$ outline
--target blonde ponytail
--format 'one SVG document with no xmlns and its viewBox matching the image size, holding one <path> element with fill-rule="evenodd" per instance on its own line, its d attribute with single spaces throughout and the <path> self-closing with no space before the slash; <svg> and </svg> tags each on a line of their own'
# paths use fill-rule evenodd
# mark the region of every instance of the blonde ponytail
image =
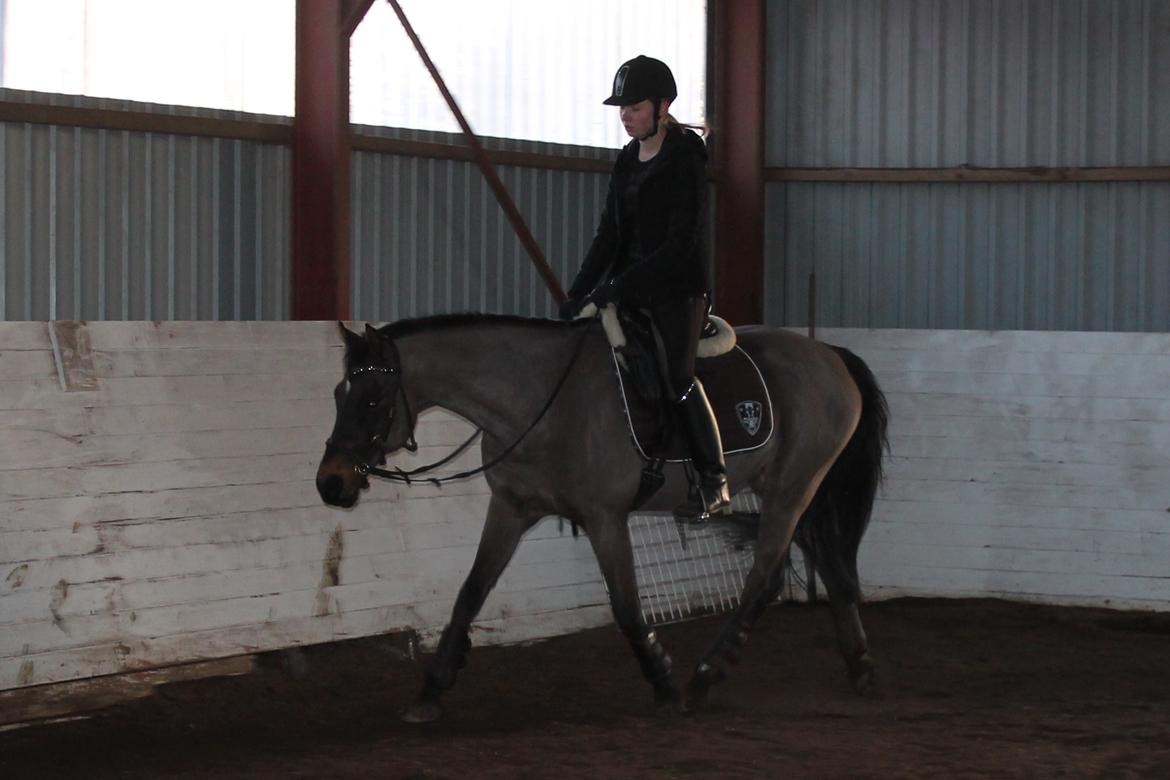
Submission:
<svg viewBox="0 0 1170 780">
<path fill-rule="evenodd" d="M 679 122 L 673 115 L 668 112 L 660 122 L 660 128 L 665 130 L 672 125 L 678 125 L 698 132 L 705 138 L 708 133 L 708 129 L 705 125 L 689 124 Z"/>
</svg>

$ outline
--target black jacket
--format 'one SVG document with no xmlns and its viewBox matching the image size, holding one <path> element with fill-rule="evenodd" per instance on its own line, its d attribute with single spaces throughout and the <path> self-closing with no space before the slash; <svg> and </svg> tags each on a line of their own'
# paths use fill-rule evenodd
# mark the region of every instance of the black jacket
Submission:
<svg viewBox="0 0 1170 780">
<path fill-rule="evenodd" d="M 610 274 L 606 298 L 640 306 L 651 305 L 708 292 L 703 248 L 707 189 L 706 172 L 707 151 L 704 142 L 695 132 L 678 125 L 668 125 L 660 153 L 643 165 L 649 166 L 637 191 L 634 210 L 641 252 L 636 262 L 631 263 L 626 249 L 634 230 L 622 218 L 621 198 L 637 161 L 639 141 L 633 140 L 620 151 L 612 171 L 605 207 L 595 237 L 569 293 L 569 298 L 580 299 L 592 292 L 606 273 Z"/>
</svg>

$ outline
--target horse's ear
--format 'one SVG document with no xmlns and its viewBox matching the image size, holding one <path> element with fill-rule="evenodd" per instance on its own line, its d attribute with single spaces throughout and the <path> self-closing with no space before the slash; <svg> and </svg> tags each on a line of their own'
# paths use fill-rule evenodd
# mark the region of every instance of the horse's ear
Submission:
<svg viewBox="0 0 1170 780">
<path fill-rule="evenodd" d="M 364 340 L 361 335 L 349 330 L 342 322 L 338 321 L 337 325 L 345 343 L 347 354 L 353 353 L 357 349 L 364 344 Z"/>
<path fill-rule="evenodd" d="M 393 360 L 393 352 L 389 347 L 389 343 L 386 337 L 377 329 L 367 323 L 365 333 L 365 337 L 371 349 L 373 354 L 387 361 Z"/>
</svg>

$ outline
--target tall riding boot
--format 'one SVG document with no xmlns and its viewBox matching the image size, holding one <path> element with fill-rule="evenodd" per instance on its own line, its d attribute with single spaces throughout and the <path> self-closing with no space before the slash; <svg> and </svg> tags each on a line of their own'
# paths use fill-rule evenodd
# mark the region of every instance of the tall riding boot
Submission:
<svg viewBox="0 0 1170 780">
<path fill-rule="evenodd" d="M 729 492 L 720 436 L 715 417 L 701 383 L 696 379 L 687 392 L 676 403 L 678 414 L 691 445 L 693 460 L 698 476 L 697 484 L 686 502 L 674 509 L 676 519 L 704 523 L 712 515 L 731 513 Z"/>
</svg>

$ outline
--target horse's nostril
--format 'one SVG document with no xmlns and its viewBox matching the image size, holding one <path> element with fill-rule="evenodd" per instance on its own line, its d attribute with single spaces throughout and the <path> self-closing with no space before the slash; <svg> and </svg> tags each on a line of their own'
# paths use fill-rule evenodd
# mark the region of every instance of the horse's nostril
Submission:
<svg viewBox="0 0 1170 780">
<path fill-rule="evenodd" d="M 317 485 L 319 494 L 326 503 L 335 504 L 339 502 L 343 486 L 343 480 L 336 474 L 317 479 Z"/>
</svg>

